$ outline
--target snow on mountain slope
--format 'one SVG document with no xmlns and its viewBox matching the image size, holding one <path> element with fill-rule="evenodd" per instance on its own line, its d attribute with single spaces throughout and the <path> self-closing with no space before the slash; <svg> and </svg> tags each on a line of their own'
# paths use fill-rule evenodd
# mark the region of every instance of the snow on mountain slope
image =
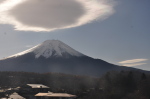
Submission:
<svg viewBox="0 0 150 99">
<path fill-rule="evenodd" d="M 59 57 L 63 57 L 64 53 L 65 54 L 72 56 L 80 57 L 81 56 L 85 56 L 85 55 L 75 50 L 69 46 L 58 40 L 47 40 L 43 42 L 43 43 L 29 49 L 22 52 L 16 54 L 9 57 L 8 58 L 20 56 L 28 53 L 32 53 L 32 52 L 35 54 L 35 58 L 39 58 L 40 56 L 44 56 L 42 57 L 48 58 L 52 56 Z"/>
</svg>

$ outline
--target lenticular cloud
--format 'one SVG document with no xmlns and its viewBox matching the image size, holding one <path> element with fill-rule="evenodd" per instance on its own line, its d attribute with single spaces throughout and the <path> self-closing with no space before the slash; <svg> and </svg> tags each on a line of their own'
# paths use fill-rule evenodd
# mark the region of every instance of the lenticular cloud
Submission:
<svg viewBox="0 0 150 99">
<path fill-rule="evenodd" d="M 13 24 L 16 30 L 29 31 L 50 31 L 58 29 L 63 29 L 67 28 L 76 27 L 90 22 L 96 19 L 104 19 L 111 15 L 114 11 L 113 8 L 114 4 L 111 3 L 106 0 L 6 0 L 0 4 L 0 24 Z"/>
</svg>

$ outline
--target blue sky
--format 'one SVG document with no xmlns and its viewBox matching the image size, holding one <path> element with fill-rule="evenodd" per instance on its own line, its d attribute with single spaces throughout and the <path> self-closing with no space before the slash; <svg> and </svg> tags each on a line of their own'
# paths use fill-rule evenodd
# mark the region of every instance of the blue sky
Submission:
<svg viewBox="0 0 150 99">
<path fill-rule="evenodd" d="M 138 65 L 142 68 L 145 69 L 150 70 L 150 67 L 148 67 L 150 64 L 150 52 L 149 54 L 150 47 L 150 43 L 149 45 L 150 39 L 150 19 L 149 21 L 150 15 L 150 10 L 149 12 L 150 6 L 150 1 L 148 0 L 111 0 L 111 2 L 107 5 L 114 4 L 113 8 L 114 12 L 108 16 L 105 20 L 101 20 L 101 18 L 98 19 L 95 17 L 96 20 L 93 19 L 93 20 L 89 22 L 90 23 L 86 22 L 85 23 L 79 26 L 75 26 L 71 28 L 63 29 L 57 29 L 53 31 L 39 31 L 41 32 L 16 30 L 14 26 L 10 24 L 0 24 L 0 47 L 1 45 L 0 54 L 0 58 L 6 57 L 19 52 L 23 51 L 40 43 L 46 40 L 51 39 L 56 39 L 60 40 L 75 49 L 82 53 L 92 57 L 101 59 L 114 64 L 125 65 L 118 62 L 121 62 L 127 60 L 133 60 L 131 63 L 126 62 L 125 64 L 133 64 Z M 139 63 L 144 63 L 143 65 L 139 65 Z M 140 59 L 137 61 L 134 59 Z"/>
</svg>

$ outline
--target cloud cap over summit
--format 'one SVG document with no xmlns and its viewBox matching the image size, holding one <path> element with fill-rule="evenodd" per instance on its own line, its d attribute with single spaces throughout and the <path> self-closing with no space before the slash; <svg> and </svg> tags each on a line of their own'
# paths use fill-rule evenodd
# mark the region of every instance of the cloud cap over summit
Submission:
<svg viewBox="0 0 150 99">
<path fill-rule="evenodd" d="M 16 30 L 31 31 L 49 31 L 58 29 L 62 29 L 80 26 L 84 24 L 86 24 L 96 19 L 104 19 L 114 13 L 114 9 L 113 8 L 115 3 L 111 2 L 108 2 L 111 0 L 6 0 L 6 1 L 0 4 L 0 23 L 3 24 L 10 24 L 14 25 Z"/>
</svg>

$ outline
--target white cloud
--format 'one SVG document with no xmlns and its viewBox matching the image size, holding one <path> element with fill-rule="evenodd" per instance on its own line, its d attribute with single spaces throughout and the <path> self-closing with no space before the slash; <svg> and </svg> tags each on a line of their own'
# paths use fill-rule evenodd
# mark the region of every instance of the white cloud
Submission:
<svg viewBox="0 0 150 99">
<path fill-rule="evenodd" d="M 130 59 L 132 60 L 127 60 L 119 62 L 117 63 L 119 63 L 123 66 L 129 66 L 129 67 L 143 65 L 148 63 L 139 63 L 142 62 L 149 60 L 147 59 Z"/>
<path fill-rule="evenodd" d="M 96 19 L 102 20 L 105 19 L 114 13 L 114 8 L 113 8 L 115 4 L 112 0 L 6 0 L 4 3 L 0 4 L 0 24 L 13 24 L 16 30 L 31 31 L 51 31 L 57 29 L 62 29 L 80 26 L 84 24 L 86 24 Z"/>
<path fill-rule="evenodd" d="M 136 66 L 147 64 L 148 63 L 138 63 L 134 64 L 123 64 L 123 66 L 127 66 L 131 67 Z"/>
<path fill-rule="evenodd" d="M 119 62 L 119 63 L 124 64 L 134 63 L 146 61 L 149 59 L 130 59 L 132 60 L 127 60 Z"/>
</svg>

